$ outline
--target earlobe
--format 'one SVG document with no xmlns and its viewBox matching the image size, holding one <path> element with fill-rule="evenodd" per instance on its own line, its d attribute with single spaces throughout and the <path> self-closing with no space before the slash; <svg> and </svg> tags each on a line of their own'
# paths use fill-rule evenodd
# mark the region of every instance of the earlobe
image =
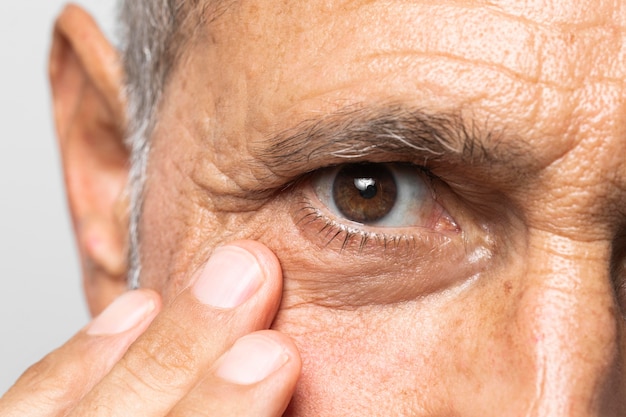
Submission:
<svg viewBox="0 0 626 417">
<path fill-rule="evenodd" d="M 50 57 L 50 76 L 57 133 L 63 164 L 65 182 L 72 219 L 81 258 L 85 290 L 92 314 L 97 314 L 114 298 L 126 289 L 126 255 L 127 201 L 125 193 L 128 175 L 129 153 L 124 144 L 125 119 L 124 102 L 122 94 L 122 74 L 118 53 L 105 38 L 92 18 L 78 6 L 68 6 L 58 18 L 55 26 Z"/>
</svg>

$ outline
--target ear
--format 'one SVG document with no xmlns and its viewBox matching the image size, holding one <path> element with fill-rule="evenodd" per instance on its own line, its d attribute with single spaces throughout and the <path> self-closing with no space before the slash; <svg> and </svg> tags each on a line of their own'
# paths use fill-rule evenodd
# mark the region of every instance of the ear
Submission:
<svg viewBox="0 0 626 417">
<path fill-rule="evenodd" d="M 126 290 L 127 200 L 125 192 L 128 174 L 129 153 L 123 142 L 125 126 L 125 105 L 122 96 L 122 72 L 118 53 L 106 39 L 93 19 L 83 10 L 76 6 L 67 6 L 58 17 L 54 30 L 49 69 L 57 134 L 63 165 L 68 201 L 82 265 L 83 281 L 89 307 L 92 314 L 97 314 L 116 297 Z"/>
</svg>

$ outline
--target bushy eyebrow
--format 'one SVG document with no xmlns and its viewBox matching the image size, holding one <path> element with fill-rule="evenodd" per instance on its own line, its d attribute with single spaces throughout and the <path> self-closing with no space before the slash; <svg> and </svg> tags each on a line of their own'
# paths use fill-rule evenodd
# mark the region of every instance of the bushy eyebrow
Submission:
<svg viewBox="0 0 626 417">
<path fill-rule="evenodd" d="M 297 175 L 322 166 L 359 160 L 373 159 L 421 162 L 445 161 L 450 163 L 493 168 L 496 164 L 506 166 L 510 169 L 523 164 L 528 166 L 531 155 L 518 140 L 503 140 L 504 132 L 487 128 L 486 123 L 479 124 L 473 119 L 467 120 L 458 112 L 434 112 L 398 105 L 379 108 L 349 108 L 314 119 L 303 121 L 293 128 L 279 133 L 263 141 L 261 145 L 252 149 L 253 155 L 276 175 L 288 177 L 293 173 Z"/>
</svg>

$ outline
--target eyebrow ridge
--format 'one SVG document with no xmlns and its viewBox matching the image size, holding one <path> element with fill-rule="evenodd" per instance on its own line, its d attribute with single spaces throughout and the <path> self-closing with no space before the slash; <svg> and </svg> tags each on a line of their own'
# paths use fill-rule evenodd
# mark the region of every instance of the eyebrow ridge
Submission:
<svg viewBox="0 0 626 417">
<path fill-rule="evenodd" d="M 473 119 L 466 120 L 459 112 L 428 112 L 423 109 L 395 105 L 382 108 L 347 108 L 317 119 L 305 120 L 293 128 L 277 134 L 252 151 L 260 161 L 276 175 L 287 177 L 293 172 L 313 169 L 330 164 L 344 163 L 368 157 L 396 158 L 396 161 L 442 161 L 477 166 L 491 167 L 502 164 L 510 166 L 529 156 L 515 141 L 502 141 L 503 132 L 498 132 L 488 129 L 480 129 Z"/>
</svg>

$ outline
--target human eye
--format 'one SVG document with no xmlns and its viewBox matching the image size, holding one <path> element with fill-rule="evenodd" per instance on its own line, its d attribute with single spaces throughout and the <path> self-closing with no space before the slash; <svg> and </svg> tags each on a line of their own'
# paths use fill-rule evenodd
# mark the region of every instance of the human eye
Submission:
<svg viewBox="0 0 626 417">
<path fill-rule="evenodd" d="M 312 175 L 308 186 L 307 203 L 298 222 L 305 225 L 320 224 L 319 233 L 326 238 L 326 247 L 336 240 L 340 241 L 342 251 L 356 245 L 361 250 L 376 244 L 399 246 L 408 243 L 414 246 L 427 238 L 433 244 L 433 236 L 438 236 L 444 241 L 450 234 L 455 234 L 460 231 L 456 221 L 438 201 L 435 186 L 436 180 L 423 168 L 412 164 L 400 163 L 357 163 L 336 166 L 322 169 Z"/>
<path fill-rule="evenodd" d="M 271 244 L 286 256 L 281 259 L 286 289 L 299 289 L 285 305 L 311 301 L 321 305 L 344 307 L 403 302 L 473 281 L 490 261 L 493 248 L 490 229 L 483 226 L 482 215 L 472 209 L 472 202 L 449 173 L 445 180 L 438 174 L 453 172 L 446 166 L 423 167 L 412 163 L 369 161 L 331 165 L 317 169 L 294 180 L 277 193 L 273 204 L 267 206 L 267 232 L 272 238 Z"/>
<path fill-rule="evenodd" d="M 418 227 L 450 231 L 458 229 L 455 222 L 442 206 L 436 202 L 430 180 L 422 169 L 413 165 L 405 164 L 350 164 L 322 171 L 315 180 L 313 186 L 316 195 L 332 214 L 358 224 L 373 226 L 398 228 L 405 227 Z"/>
</svg>

